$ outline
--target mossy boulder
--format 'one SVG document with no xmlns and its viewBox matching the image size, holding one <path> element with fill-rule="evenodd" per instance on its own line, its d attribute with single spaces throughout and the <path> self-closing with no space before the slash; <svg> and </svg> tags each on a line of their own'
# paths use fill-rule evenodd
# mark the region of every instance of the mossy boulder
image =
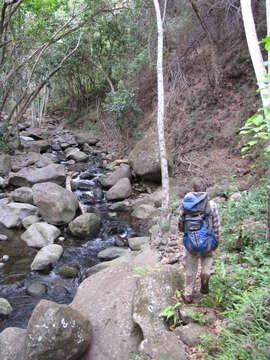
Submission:
<svg viewBox="0 0 270 360">
<path fill-rule="evenodd" d="M 101 217 L 93 213 L 86 213 L 79 216 L 72 221 L 69 225 L 69 229 L 74 236 L 81 237 L 88 237 L 93 238 L 98 235 L 101 225 Z"/>
</svg>

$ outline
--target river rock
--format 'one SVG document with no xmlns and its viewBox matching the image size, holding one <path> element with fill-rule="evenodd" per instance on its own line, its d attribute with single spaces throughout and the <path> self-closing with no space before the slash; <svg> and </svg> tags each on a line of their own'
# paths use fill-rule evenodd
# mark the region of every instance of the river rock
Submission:
<svg viewBox="0 0 270 360">
<path fill-rule="evenodd" d="M 0 298 L 0 316 L 2 315 L 6 316 L 10 314 L 11 314 L 12 310 L 13 311 L 12 307 L 8 301 L 4 298 Z"/>
<path fill-rule="evenodd" d="M 21 202 L 24 203 L 33 204 L 33 196 L 32 189 L 28 187 L 21 187 L 17 189 L 10 193 L 9 192 L 9 196 L 13 201 L 17 202 Z"/>
<path fill-rule="evenodd" d="M 0 223 L 1 223 L 7 228 L 11 228 L 19 226 L 21 222 L 20 214 L 20 210 L 15 208 L 10 208 L 7 203 L 7 205 L 5 204 L 1 204 L 0 209 Z"/>
<path fill-rule="evenodd" d="M 57 225 L 68 223 L 75 217 L 76 211 L 78 207 L 78 201 L 75 195 L 71 192 L 67 190 L 56 184 L 50 182 L 46 182 L 41 184 L 37 184 L 33 186 L 33 197 L 35 205 L 37 206 L 41 215 L 46 222 Z"/>
<path fill-rule="evenodd" d="M 7 206 L 12 209 L 18 210 L 19 216 L 21 220 L 22 220 L 27 217 L 37 214 L 38 210 L 36 206 L 29 204 L 22 203 L 10 202 Z"/>
<path fill-rule="evenodd" d="M 31 284 L 27 287 L 27 293 L 31 296 L 37 296 L 39 297 L 46 293 L 47 288 L 45 287 L 47 286 L 41 283 L 36 282 Z"/>
<path fill-rule="evenodd" d="M 136 279 L 133 272 L 128 264 L 123 264 L 120 266 L 114 266 L 92 275 L 82 282 L 71 305 L 71 307 L 82 312 L 91 322 L 94 330 L 94 335 L 92 341 L 91 346 L 85 355 L 83 360 L 103 360 L 107 359 L 114 360 L 126 360 L 130 359 L 130 354 L 136 352 L 141 341 L 141 333 L 132 320 L 133 295 L 136 288 Z M 104 296 L 104 289 L 106 289 L 106 293 Z"/>
<path fill-rule="evenodd" d="M 109 175 L 105 177 L 101 177 L 99 180 L 100 183 L 103 187 L 108 188 L 109 188 L 115 185 L 120 179 L 125 178 L 130 178 L 131 176 L 130 166 L 125 164 L 121 164 L 116 170 Z"/>
<path fill-rule="evenodd" d="M 31 265 L 31 270 L 36 270 L 36 271 L 45 269 L 49 266 L 51 265 L 55 265 L 62 255 L 63 251 L 63 247 L 60 245 L 55 244 L 51 244 L 44 247 L 38 252 L 33 261 Z"/>
<path fill-rule="evenodd" d="M 4 235 L 5 234 L 0 234 L 0 241 L 4 241 L 8 240 L 8 236 Z"/>
<path fill-rule="evenodd" d="M 129 211 L 131 206 L 131 203 L 128 200 L 124 201 L 116 202 L 112 204 L 108 207 L 110 209 L 108 210 L 117 211 Z"/>
<path fill-rule="evenodd" d="M 85 237 L 85 236 L 93 238 L 97 235 L 98 235 L 100 229 L 101 223 L 101 217 L 93 213 L 85 213 L 74 219 L 69 225 L 69 229 L 73 235 L 80 237 Z"/>
<path fill-rule="evenodd" d="M 52 225 L 48 224 L 44 222 L 41 222 L 33 224 L 21 235 L 21 239 L 26 242 L 28 246 L 34 247 L 37 248 L 41 248 L 50 244 L 53 244 L 55 239 L 61 234 L 60 230 L 56 227 Z"/>
<path fill-rule="evenodd" d="M 150 237 L 135 237 L 133 238 L 129 238 L 128 241 L 129 247 L 133 250 L 141 250 L 141 249 L 144 245 L 149 244 L 150 240 Z"/>
<path fill-rule="evenodd" d="M 100 140 L 95 133 L 91 132 L 77 132 L 75 135 L 75 137 L 79 145 L 82 145 L 86 143 L 89 145 L 93 146 L 97 144 L 99 141 Z"/>
<path fill-rule="evenodd" d="M 10 173 L 9 178 L 9 184 L 13 185 L 18 187 L 29 186 L 36 184 L 50 181 L 59 184 L 63 184 L 65 180 L 66 175 L 64 166 L 59 164 L 51 164 L 42 168 L 25 168 L 16 173 Z"/>
<path fill-rule="evenodd" d="M 161 182 L 161 169 L 160 160 L 158 139 L 156 133 L 151 132 L 146 134 L 146 135 L 143 139 L 139 141 L 129 155 L 129 163 L 133 169 L 136 175 L 141 177 L 146 180 Z M 170 154 L 168 152 L 168 163 L 170 168 L 172 166 L 172 162 Z"/>
<path fill-rule="evenodd" d="M 209 335 L 209 329 L 204 326 L 199 325 L 195 323 L 190 323 L 190 324 L 183 326 L 177 327 L 174 332 L 175 335 L 182 341 L 187 345 L 190 347 L 193 347 L 197 345 L 201 342 L 201 336 L 205 335 Z"/>
<path fill-rule="evenodd" d="M 41 152 L 46 152 L 49 148 L 50 146 L 48 141 L 46 140 L 34 140 L 36 141 L 31 141 L 23 142 L 24 149 L 28 151 L 36 152 L 40 153 Z"/>
<path fill-rule="evenodd" d="M 141 329 L 144 338 L 140 345 L 140 351 L 144 356 L 148 356 L 156 360 L 170 359 L 175 360 L 186 360 L 186 355 L 183 343 L 177 339 L 176 335 L 168 330 L 163 320 L 160 316 L 161 311 L 171 303 L 176 290 L 183 288 L 183 278 L 177 269 L 168 265 L 163 265 L 148 269 L 145 276 L 138 276 L 137 289 L 134 298 L 134 308 L 133 319 Z"/>
<path fill-rule="evenodd" d="M 2 262 L 4 263 L 8 262 L 9 258 L 9 256 L 7 255 L 3 255 L 1 259 Z"/>
<path fill-rule="evenodd" d="M 42 222 L 42 220 L 39 216 L 35 215 L 34 215 L 26 217 L 22 221 L 22 223 L 25 229 L 29 228 L 32 225 L 36 223 Z"/>
<path fill-rule="evenodd" d="M 157 209 L 151 205 L 144 204 L 139 206 L 132 212 L 132 216 L 138 219 L 148 219 L 152 218 L 157 215 L 158 215 L 159 212 L 158 209 Z"/>
<path fill-rule="evenodd" d="M 77 162 L 84 162 L 88 160 L 88 155 L 78 149 L 73 149 L 69 151 L 67 155 L 67 159 L 71 159 Z"/>
<path fill-rule="evenodd" d="M 47 154 L 42 155 L 37 153 L 31 152 L 27 153 L 23 153 L 17 154 L 11 158 L 12 167 L 12 171 L 16 172 L 22 169 L 33 165 L 40 168 L 44 167 L 52 163 L 52 162 L 47 156 Z"/>
<path fill-rule="evenodd" d="M 8 174 L 11 170 L 11 159 L 9 155 L 7 154 L 0 154 L 0 176 L 3 176 L 8 175 Z"/>
<path fill-rule="evenodd" d="M 127 198 L 131 195 L 132 191 L 132 189 L 130 181 L 128 178 L 123 178 L 119 180 L 118 181 L 106 194 L 107 199 L 110 200 L 122 200 Z"/>
<path fill-rule="evenodd" d="M 25 352 L 27 360 L 76 360 L 80 358 L 90 345 L 92 329 L 89 321 L 78 311 L 66 305 L 59 305 L 50 301 L 42 300 L 36 307 L 29 321 L 25 341 Z"/>
<path fill-rule="evenodd" d="M 58 272 L 59 274 L 60 275 L 67 278 L 75 278 L 78 274 L 79 270 L 73 266 L 65 265 L 61 267 Z"/>
<path fill-rule="evenodd" d="M 109 247 L 99 252 L 97 256 L 100 260 L 112 260 L 118 258 L 118 257 L 126 255 L 129 251 L 130 250 L 118 247 Z"/>
<path fill-rule="evenodd" d="M 26 360 L 23 355 L 24 351 L 24 345 L 26 330 L 24 329 L 17 328 L 13 327 L 9 327 L 2 331 L 0 335 L 0 359 L 3 360 Z"/>
</svg>

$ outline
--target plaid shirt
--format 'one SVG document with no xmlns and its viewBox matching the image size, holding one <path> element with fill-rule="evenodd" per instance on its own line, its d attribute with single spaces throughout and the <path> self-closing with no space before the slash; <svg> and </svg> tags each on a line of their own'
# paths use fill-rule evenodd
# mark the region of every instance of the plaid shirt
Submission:
<svg viewBox="0 0 270 360">
<path fill-rule="evenodd" d="M 217 205 L 214 201 L 209 201 L 210 205 L 212 216 L 213 229 L 214 231 L 217 243 L 221 242 L 220 241 L 221 233 L 221 222 L 218 210 L 218 206 Z M 184 210 L 181 203 L 181 205 L 179 210 L 178 225 L 179 231 L 183 232 L 184 230 L 184 220 L 183 216 L 184 214 Z"/>
</svg>

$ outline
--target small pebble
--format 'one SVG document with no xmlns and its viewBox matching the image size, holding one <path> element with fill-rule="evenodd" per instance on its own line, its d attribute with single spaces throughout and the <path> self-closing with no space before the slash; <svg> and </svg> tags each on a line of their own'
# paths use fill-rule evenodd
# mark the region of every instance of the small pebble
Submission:
<svg viewBox="0 0 270 360">
<path fill-rule="evenodd" d="M 60 242 L 64 242 L 65 238 L 62 236 L 58 238 L 59 243 Z"/>
<path fill-rule="evenodd" d="M 8 237 L 6 235 L 2 234 L 0 234 L 0 241 L 4 241 L 8 240 Z"/>
<path fill-rule="evenodd" d="M 1 262 L 0 263 L 0 269 L 4 267 L 5 264 Z"/>
<path fill-rule="evenodd" d="M 3 261 L 4 263 L 8 261 L 9 260 L 9 256 L 7 255 L 3 255 L 2 259 L 2 263 Z"/>
</svg>

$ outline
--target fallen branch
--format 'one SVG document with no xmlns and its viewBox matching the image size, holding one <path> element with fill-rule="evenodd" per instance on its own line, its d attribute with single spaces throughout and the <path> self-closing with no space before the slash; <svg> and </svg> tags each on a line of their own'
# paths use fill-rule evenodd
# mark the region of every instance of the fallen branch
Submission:
<svg viewBox="0 0 270 360">
<path fill-rule="evenodd" d="M 72 178 L 78 175 L 78 172 L 71 172 L 67 174 L 66 181 L 66 189 L 71 192 L 72 192 L 71 185 Z M 84 206 L 79 200 L 78 198 L 79 208 L 82 214 L 83 214 L 87 212 L 87 210 Z"/>
</svg>

